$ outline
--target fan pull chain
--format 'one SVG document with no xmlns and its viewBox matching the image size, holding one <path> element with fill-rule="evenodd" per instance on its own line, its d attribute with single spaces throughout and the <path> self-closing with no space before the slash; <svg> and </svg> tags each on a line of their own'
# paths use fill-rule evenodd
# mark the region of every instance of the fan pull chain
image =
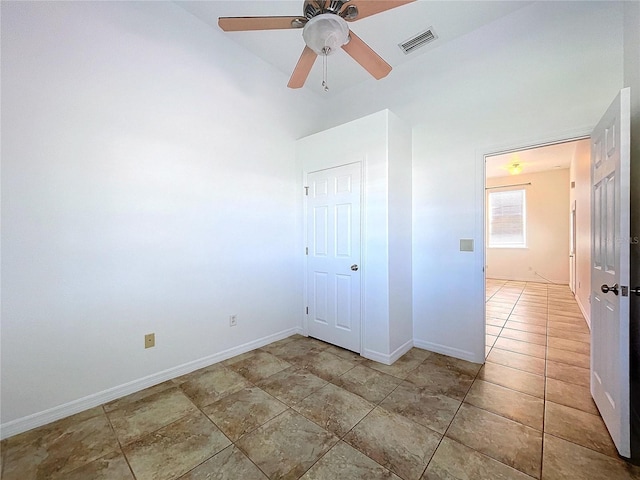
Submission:
<svg viewBox="0 0 640 480">
<path fill-rule="evenodd" d="M 322 55 L 323 59 L 323 77 L 322 86 L 325 92 L 329 92 L 329 88 L 327 80 L 327 62 L 328 52 L 324 52 L 324 55 Z M 325 49 L 329 49 L 329 47 L 325 47 Z"/>
</svg>

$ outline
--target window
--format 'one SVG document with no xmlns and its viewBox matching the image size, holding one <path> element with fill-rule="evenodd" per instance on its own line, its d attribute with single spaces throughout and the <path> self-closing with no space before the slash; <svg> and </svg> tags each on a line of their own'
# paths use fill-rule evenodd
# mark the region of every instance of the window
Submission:
<svg viewBox="0 0 640 480">
<path fill-rule="evenodd" d="M 512 190 L 508 191 L 489 192 L 489 247 L 506 248 L 522 248 L 526 247 L 526 199 L 525 190 Z"/>
</svg>

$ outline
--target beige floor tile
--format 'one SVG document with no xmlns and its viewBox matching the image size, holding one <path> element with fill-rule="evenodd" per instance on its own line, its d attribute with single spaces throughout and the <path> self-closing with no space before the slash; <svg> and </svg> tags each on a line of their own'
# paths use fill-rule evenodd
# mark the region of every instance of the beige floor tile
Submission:
<svg viewBox="0 0 640 480">
<path fill-rule="evenodd" d="M 306 370 L 291 367 L 274 375 L 259 383 L 258 386 L 287 405 L 291 406 L 296 404 L 315 391 L 327 384 L 327 381 L 316 376 Z"/>
<path fill-rule="evenodd" d="M 485 338 L 485 345 L 489 347 L 491 347 L 494 345 L 497 338 L 497 336 L 490 335 L 486 335 Z"/>
<path fill-rule="evenodd" d="M 253 430 L 285 411 L 289 407 L 257 387 L 249 387 L 227 396 L 201 409 L 228 438 L 235 442 L 243 435 Z"/>
<path fill-rule="evenodd" d="M 65 419 L 9 439 L 3 446 L 3 462 L 2 480 L 19 480 L 64 479 L 72 471 L 118 450 L 119 446 L 104 411 L 97 415 L 93 411 L 75 416 L 73 420 Z"/>
<path fill-rule="evenodd" d="M 512 313 L 509 317 L 509 321 L 515 321 L 521 323 L 526 323 L 535 325 L 546 326 L 548 320 L 544 317 L 541 318 L 527 315 L 523 315 Z"/>
<path fill-rule="evenodd" d="M 538 375 L 544 375 L 545 371 L 545 360 L 543 359 L 505 350 L 494 348 L 487 358 L 488 362 L 494 363 L 521 370 Z"/>
<path fill-rule="evenodd" d="M 199 407 L 203 407 L 212 403 L 228 395 L 236 392 L 251 385 L 246 379 L 237 373 L 222 365 L 218 364 L 207 369 L 202 373 L 198 375 L 191 374 L 187 377 L 185 382 L 180 384 L 180 387 L 189 398 Z"/>
<path fill-rule="evenodd" d="M 497 340 L 494 346 L 502 349 L 537 357 L 544 359 L 546 355 L 546 347 L 544 346 L 507 338 L 501 336 Z"/>
<path fill-rule="evenodd" d="M 601 417 L 573 408 L 547 401 L 545 408 L 545 422 L 544 429 L 546 433 L 556 436 L 610 456 L 617 456 L 617 451 L 605 425 Z"/>
<path fill-rule="evenodd" d="M 526 480 L 531 480 L 531 477 L 509 466 L 470 448 L 449 438 L 445 437 L 442 441 L 423 475 L 422 480 L 477 480 L 481 479 Z"/>
<path fill-rule="evenodd" d="M 403 381 L 399 378 L 391 376 L 370 368 L 363 365 L 358 365 L 333 381 L 334 384 L 360 396 L 374 404 L 378 404 Z"/>
<path fill-rule="evenodd" d="M 462 401 L 481 367 L 481 365 L 434 353 L 407 376 L 406 380 L 413 385 L 422 389 L 424 393 L 428 393 L 436 395 L 444 395 Z"/>
<path fill-rule="evenodd" d="M 548 333 L 549 337 L 555 337 L 578 341 L 589 344 L 590 342 L 590 333 L 582 333 L 575 331 L 559 329 L 552 326 L 548 328 Z"/>
<path fill-rule="evenodd" d="M 108 417 L 121 444 L 126 444 L 146 435 L 187 415 L 197 413 L 197 408 L 191 400 L 178 388 L 174 386 L 173 388 L 164 390 L 136 401 L 126 404 L 121 408 L 109 412 Z"/>
<path fill-rule="evenodd" d="M 323 350 L 308 355 L 303 358 L 301 357 L 292 362 L 296 367 L 307 370 L 317 376 L 328 381 L 332 381 L 356 366 L 356 364 L 345 359 Z"/>
<path fill-rule="evenodd" d="M 325 349 L 327 345 L 315 340 L 300 336 L 296 336 L 296 339 L 284 343 L 278 342 L 263 347 L 259 350 L 265 351 L 285 360 L 290 363 L 296 362 L 310 354 L 319 352 Z"/>
<path fill-rule="evenodd" d="M 337 436 L 342 437 L 373 409 L 374 405 L 359 396 L 333 384 L 329 383 L 307 397 L 293 408 L 307 418 Z"/>
<path fill-rule="evenodd" d="M 502 302 L 493 300 L 486 303 L 486 312 L 493 311 L 503 313 L 510 313 L 514 306 L 514 302 Z"/>
<path fill-rule="evenodd" d="M 545 334 L 539 334 L 513 329 L 508 328 L 504 328 L 501 333 L 499 337 L 507 338 L 534 344 L 545 346 L 547 341 L 547 338 Z"/>
<path fill-rule="evenodd" d="M 498 311 L 490 309 L 486 309 L 486 316 L 492 318 L 505 321 L 509 318 L 510 314 L 510 312 L 502 311 Z"/>
<path fill-rule="evenodd" d="M 104 404 L 104 410 L 108 413 L 112 411 L 134 403 L 160 392 L 167 390 L 171 388 L 175 388 L 177 384 L 173 380 L 169 380 L 160 384 L 153 386 Z"/>
<path fill-rule="evenodd" d="M 547 347 L 547 360 L 576 366 L 584 368 L 590 368 L 590 356 L 588 355 L 578 353 L 551 347 Z"/>
<path fill-rule="evenodd" d="M 542 433 L 534 429 L 500 416 L 467 404 L 463 404 L 446 434 L 450 438 L 533 477 L 540 478 L 542 447 Z"/>
<path fill-rule="evenodd" d="M 585 322 L 576 322 L 570 323 L 558 321 L 550 320 L 549 323 L 549 327 L 558 330 L 562 330 L 575 332 L 577 333 L 590 334 L 589 328 Z"/>
<path fill-rule="evenodd" d="M 534 324 L 518 322 L 516 321 L 510 320 L 505 324 L 505 328 L 506 328 L 528 332 L 544 335 L 546 334 L 547 326 Z"/>
<path fill-rule="evenodd" d="M 640 468 L 616 458 L 611 457 L 553 436 L 545 433 L 544 440 L 544 446 L 542 480 L 635 480 L 640 479 Z"/>
<path fill-rule="evenodd" d="M 350 432 L 345 437 L 345 441 L 384 467 L 390 470 L 405 480 L 418 480 L 424 471 L 436 448 L 441 438 L 439 434 L 402 416 L 379 407 L 377 407 Z"/>
<path fill-rule="evenodd" d="M 416 348 L 412 348 L 412 349 L 391 365 L 387 365 L 377 362 L 369 360 L 365 364 L 371 368 L 390 375 L 403 379 L 413 370 L 419 366 L 419 365 L 432 354 L 428 351 Z"/>
<path fill-rule="evenodd" d="M 599 412 L 593 400 L 588 386 L 582 386 L 565 382 L 551 378 L 546 378 L 546 383 L 545 400 L 578 409 L 599 416 Z"/>
<path fill-rule="evenodd" d="M 541 431 L 543 427 L 544 407 L 544 403 L 543 399 L 512 390 L 495 384 L 486 382 L 482 380 L 476 380 L 464 400 L 467 403 L 477 407 L 497 414 Z"/>
<path fill-rule="evenodd" d="M 501 328 L 505 325 L 506 321 L 506 319 L 500 319 L 488 316 L 487 316 L 486 320 L 486 324 L 489 325 Z"/>
<path fill-rule="evenodd" d="M 460 405 L 461 401 L 449 397 L 445 395 L 430 392 L 428 389 L 423 389 L 415 386 L 410 383 L 405 381 L 399 386 L 386 398 L 379 405 L 389 411 L 394 412 L 429 428 L 439 433 L 443 434 L 449 425 Z"/>
<path fill-rule="evenodd" d="M 549 319 L 551 322 L 558 321 L 563 322 L 581 324 L 586 323 L 582 314 L 578 309 L 570 311 L 549 307 Z"/>
<path fill-rule="evenodd" d="M 64 480 L 111 480 L 115 479 L 122 480 L 135 480 L 131 472 L 128 464 L 123 454 L 119 451 L 107 455 L 86 465 L 64 475 Z"/>
<path fill-rule="evenodd" d="M 491 325 L 486 325 L 486 334 L 489 335 L 498 336 L 500 333 L 502 329 L 503 328 Z"/>
<path fill-rule="evenodd" d="M 400 478 L 351 446 L 342 441 L 340 441 L 306 473 L 301 478 L 301 480 L 321 480 L 352 479 L 381 480 L 401 480 Z"/>
<path fill-rule="evenodd" d="M 237 447 L 231 445 L 215 455 L 180 478 L 180 480 L 269 480 Z"/>
<path fill-rule="evenodd" d="M 334 445 L 339 441 L 337 437 L 294 411 L 289 410 L 241 438 L 236 444 L 269 478 L 288 479 L 297 479 L 330 449 Z"/>
<path fill-rule="evenodd" d="M 332 345 L 329 345 L 324 351 L 332 354 L 356 364 L 362 362 L 366 361 L 366 358 L 355 352 Z"/>
<path fill-rule="evenodd" d="M 198 413 L 183 418 L 163 428 L 124 447 L 123 450 L 135 475 L 137 480 L 168 480 L 173 479 L 188 472 L 216 453 L 222 450 L 231 444 L 228 438 L 202 413 Z"/>
<path fill-rule="evenodd" d="M 247 357 L 240 361 L 227 365 L 228 368 L 241 375 L 252 383 L 256 383 L 291 366 L 289 363 L 267 352 L 261 351 L 254 351 Z"/>
<path fill-rule="evenodd" d="M 546 376 L 553 379 L 560 380 L 565 382 L 583 386 L 588 388 L 590 385 L 590 370 L 585 368 L 549 360 L 547 362 L 547 367 Z"/>
<path fill-rule="evenodd" d="M 590 355 L 590 347 L 589 343 L 585 343 L 573 340 L 555 337 L 549 337 L 548 345 L 552 348 L 561 349 L 586 355 Z"/>
<path fill-rule="evenodd" d="M 480 371 L 478 378 L 493 383 L 540 398 L 544 398 L 544 376 L 540 376 L 494 363 L 487 362 Z"/>
</svg>

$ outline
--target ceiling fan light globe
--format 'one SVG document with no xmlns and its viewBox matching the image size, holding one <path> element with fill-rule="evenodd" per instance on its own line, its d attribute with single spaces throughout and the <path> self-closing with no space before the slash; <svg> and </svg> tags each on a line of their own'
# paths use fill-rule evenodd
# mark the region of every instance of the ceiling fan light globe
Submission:
<svg viewBox="0 0 640 480">
<path fill-rule="evenodd" d="M 338 15 L 329 13 L 318 15 L 310 19 L 303 28 L 303 38 L 307 46 L 313 50 L 317 55 L 328 55 L 333 53 L 349 41 L 349 28 L 347 22 Z"/>
</svg>

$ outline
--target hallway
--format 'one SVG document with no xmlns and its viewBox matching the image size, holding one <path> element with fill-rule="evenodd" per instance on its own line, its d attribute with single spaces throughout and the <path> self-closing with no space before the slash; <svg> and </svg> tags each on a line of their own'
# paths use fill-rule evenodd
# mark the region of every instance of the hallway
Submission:
<svg viewBox="0 0 640 480">
<path fill-rule="evenodd" d="M 615 448 L 589 392 L 590 331 L 568 286 L 486 279 L 486 363 L 478 377 L 488 383 L 482 389 L 495 390 L 493 399 L 484 396 L 481 407 L 527 426 L 543 432 L 542 478 L 636 478 L 629 467 L 619 459 Z"/>
</svg>

